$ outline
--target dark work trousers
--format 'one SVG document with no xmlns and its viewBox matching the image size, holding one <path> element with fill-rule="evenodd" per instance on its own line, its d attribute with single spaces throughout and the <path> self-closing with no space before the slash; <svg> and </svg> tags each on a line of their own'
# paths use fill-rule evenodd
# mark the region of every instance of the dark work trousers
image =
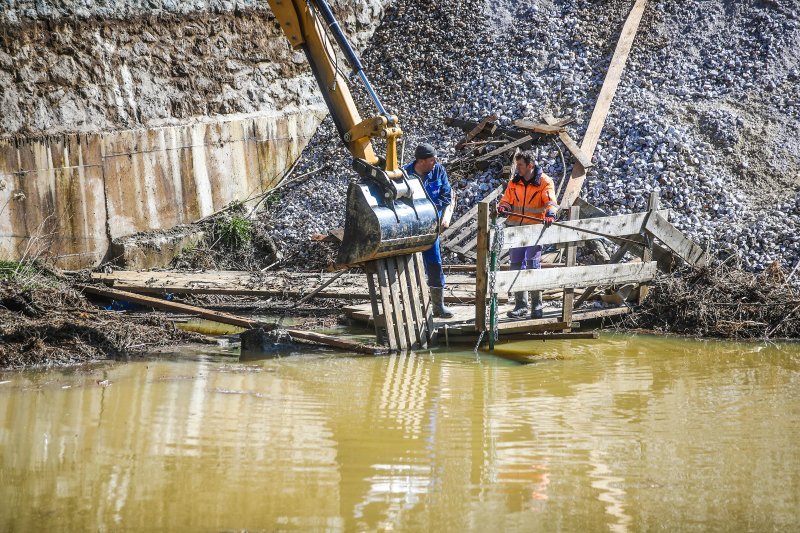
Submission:
<svg viewBox="0 0 800 533">
<path fill-rule="evenodd" d="M 424 265 L 427 277 L 428 287 L 443 288 L 445 285 L 445 279 L 442 266 L 442 262 L 440 250 L 440 242 L 438 238 L 437 239 L 430 249 L 424 251 L 422 254 Z"/>
</svg>

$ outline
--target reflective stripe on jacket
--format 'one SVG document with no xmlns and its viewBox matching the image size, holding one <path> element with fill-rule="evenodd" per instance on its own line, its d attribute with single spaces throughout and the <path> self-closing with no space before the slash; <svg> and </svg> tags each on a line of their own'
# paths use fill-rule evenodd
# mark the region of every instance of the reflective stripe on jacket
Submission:
<svg viewBox="0 0 800 533">
<path fill-rule="evenodd" d="M 504 205 L 508 207 L 514 212 L 521 213 L 543 221 L 547 210 L 555 212 L 557 208 L 556 195 L 552 179 L 543 173 L 527 182 L 519 175 L 514 176 L 510 181 L 499 203 L 500 206 Z M 511 215 L 507 220 L 506 225 L 511 226 L 527 225 L 536 223 L 535 221 Z"/>
</svg>

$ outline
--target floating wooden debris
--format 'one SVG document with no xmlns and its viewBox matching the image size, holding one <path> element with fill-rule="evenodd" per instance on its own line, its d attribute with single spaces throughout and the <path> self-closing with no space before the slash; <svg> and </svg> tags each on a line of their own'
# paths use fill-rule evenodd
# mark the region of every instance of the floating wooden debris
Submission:
<svg viewBox="0 0 800 533">
<path fill-rule="evenodd" d="M 201 307 L 151 297 L 105 287 L 89 285 L 80 285 L 75 288 L 84 292 L 111 299 L 126 301 L 140 305 L 168 311 L 194 315 L 209 320 L 248 329 L 260 328 L 268 331 L 276 329 L 280 326 L 274 324 L 251 320 L 227 313 L 209 310 Z M 358 353 L 375 354 L 385 353 L 385 349 L 379 346 L 363 344 L 315 332 L 291 329 L 286 329 L 285 331 L 292 338 L 351 351 Z"/>
</svg>

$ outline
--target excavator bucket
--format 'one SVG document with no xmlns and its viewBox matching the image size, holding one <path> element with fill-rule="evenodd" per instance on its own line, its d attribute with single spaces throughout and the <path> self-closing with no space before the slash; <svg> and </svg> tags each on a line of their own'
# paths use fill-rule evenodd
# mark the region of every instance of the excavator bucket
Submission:
<svg viewBox="0 0 800 533">
<path fill-rule="evenodd" d="M 341 264 L 355 264 L 385 257 L 412 253 L 429 249 L 438 237 L 438 212 L 417 178 L 409 177 L 407 181 L 409 188 L 409 194 L 402 198 L 391 200 L 385 199 L 382 189 L 371 181 L 362 179 L 357 182 L 351 182 L 348 189 L 344 233 L 337 260 Z"/>
</svg>

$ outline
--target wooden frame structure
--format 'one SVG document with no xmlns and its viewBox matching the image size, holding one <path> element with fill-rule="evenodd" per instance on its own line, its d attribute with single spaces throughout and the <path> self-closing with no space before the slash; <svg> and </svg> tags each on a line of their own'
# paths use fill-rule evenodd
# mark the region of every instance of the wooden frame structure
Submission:
<svg viewBox="0 0 800 533">
<path fill-rule="evenodd" d="M 368 262 L 366 268 L 372 313 L 378 343 L 387 342 L 390 350 L 397 351 L 407 351 L 427 348 L 435 332 L 432 317 L 432 307 L 425 277 L 425 272 L 421 253 L 390 257 Z"/>
<path fill-rule="evenodd" d="M 574 316 L 574 309 L 592 293 L 596 287 L 634 283 L 639 284 L 646 292 L 645 285 L 655 277 L 659 263 L 651 259 L 654 238 L 663 235 L 663 231 L 654 231 L 653 220 L 668 222 L 668 211 L 658 211 L 658 192 L 653 192 L 650 197 L 649 212 L 600 218 L 580 219 L 581 207 L 571 207 L 569 222 L 548 228 L 538 224 L 491 229 L 490 218 L 492 211 L 490 201 L 483 200 L 479 205 L 478 216 L 475 316 L 475 330 L 481 332 L 493 329 L 487 321 L 486 307 L 492 296 L 509 292 L 557 289 L 563 289 L 561 320 L 552 322 L 548 329 L 554 331 L 571 329 Z M 489 256 L 498 231 L 502 232 L 501 250 L 525 246 L 554 244 L 564 247 L 566 260 L 563 267 L 547 269 L 493 272 L 494 286 L 490 286 Z M 625 255 L 620 254 L 607 264 L 584 266 L 576 266 L 577 248 L 587 241 L 600 238 L 598 234 L 623 240 L 627 244 L 635 243 L 642 247 L 642 262 L 619 263 Z M 519 331 L 526 326 L 541 326 L 545 324 L 541 318 L 525 321 L 499 322 L 496 328 Z M 577 305 L 574 301 L 574 289 L 587 287 Z M 619 310 L 613 309 L 611 314 L 619 314 Z"/>
</svg>

